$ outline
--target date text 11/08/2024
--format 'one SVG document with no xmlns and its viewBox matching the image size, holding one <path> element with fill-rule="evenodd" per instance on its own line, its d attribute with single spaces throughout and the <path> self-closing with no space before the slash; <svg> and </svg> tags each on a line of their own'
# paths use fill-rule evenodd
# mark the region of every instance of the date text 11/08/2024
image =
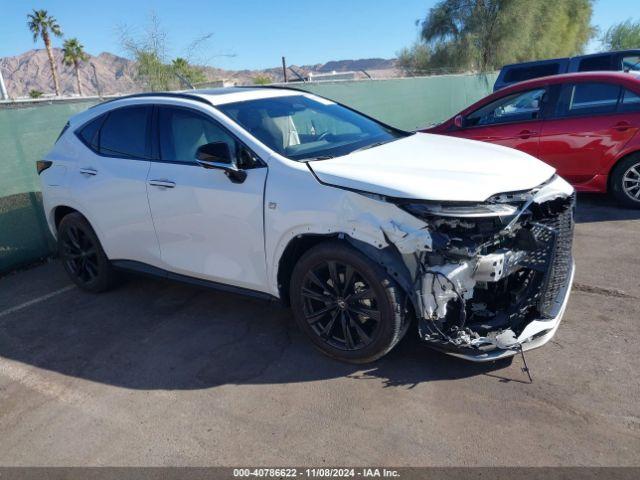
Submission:
<svg viewBox="0 0 640 480">
<path fill-rule="evenodd" d="M 270 478 L 274 477 L 281 478 L 353 478 L 357 477 L 368 478 L 398 478 L 400 475 L 398 471 L 393 469 L 379 468 L 362 468 L 358 469 L 352 468 L 306 468 L 302 469 L 294 468 L 242 468 L 233 470 L 233 478 L 250 477 L 255 477 Z"/>
</svg>

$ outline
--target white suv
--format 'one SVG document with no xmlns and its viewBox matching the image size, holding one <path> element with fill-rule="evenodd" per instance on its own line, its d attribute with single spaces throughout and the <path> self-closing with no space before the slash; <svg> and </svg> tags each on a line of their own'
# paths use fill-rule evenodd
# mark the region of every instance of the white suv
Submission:
<svg viewBox="0 0 640 480">
<path fill-rule="evenodd" d="M 392 350 L 415 318 L 419 337 L 440 350 L 475 361 L 493 360 L 542 345 L 554 335 L 566 306 L 573 277 L 572 244 L 574 192 L 550 167 L 524 153 L 486 143 L 401 131 L 332 101 L 297 90 L 277 88 L 230 88 L 179 93 L 140 94 L 103 103 L 71 118 L 49 155 L 38 163 L 47 221 L 59 244 L 59 254 L 69 275 L 79 287 L 96 293 L 110 288 L 119 269 L 132 270 L 290 303 L 298 325 L 322 352 L 346 362 L 369 362 Z"/>
</svg>

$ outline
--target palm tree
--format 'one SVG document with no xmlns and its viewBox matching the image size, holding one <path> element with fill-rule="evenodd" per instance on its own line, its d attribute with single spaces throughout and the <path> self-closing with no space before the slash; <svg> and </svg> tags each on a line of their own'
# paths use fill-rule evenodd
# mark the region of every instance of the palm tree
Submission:
<svg viewBox="0 0 640 480">
<path fill-rule="evenodd" d="M 62 32 L 55 18 L 49 15 L 46 10 L 34 10 L 32 14 L 27 15 L 28 20 L 27 25 L 33 35 L 33 40 L 35 43 L 40 36 L 45 44 L 53 77 L 56 95 L 60 96 L 60 88 L 54 60 L 51 48 L 51 44 L 50 33 L 58 37 L 62 36 Z"/>
<path fill-rule="evenodd" d="M 79 70 L 80 62 L 88 60 L 88 56 L 84 51 L 84 46 L 75 38 L 65 40 L 63 47 L 63 62 L 65 65 L 74 67 L 77 84 L 77 89 L 80 96 L 83 95 L 82 89 L 80 81 Z"/>
</svg>

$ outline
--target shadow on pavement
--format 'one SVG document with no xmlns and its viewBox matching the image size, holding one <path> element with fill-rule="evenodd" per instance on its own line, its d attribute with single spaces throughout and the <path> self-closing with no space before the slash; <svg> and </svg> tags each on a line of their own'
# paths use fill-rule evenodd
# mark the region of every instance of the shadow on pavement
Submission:
<svg viewBox="0 0 640 480">
<path fill-rule="evenodd" d="M 581 223 L 612 221 L 633 220 L 640 219 L 640 209 L 629 209 L 618 204 L 610 195 L 579 193 L 577 199 L 576 222 Z"/>
<path fill-rule="evenodd" d="M 131 276 L 117 290 L 101 295 L 87 294 L 74 289 L 43 303 L 0 318 L 0 357 L 66 375 L 131 389 L 202 389 L 228 384 L 269 384 L 303 382 L 345 377 L 363 380 L 381 379 L 386 386 L 403 386 L 409 388 L 422 382 L 469 377 L 503 368 L 509 361 L 479 365 L 470 363 L 432 351 L 418 341 L 413 325 L 403 341 L 387 356 L 373 364 L 356 366 L 334 361 L 317 352 L 298 330 L 288 309 L 266 302 L 163 281 Z"/>
<path fill-rule="evenodd" d="M 267 302 L 164 281 L 131 276 L 117 290 L 101 295 L 90 295 L 74 289 L 40 304 L 0 318 L 0 357 L 79 378 L 132 389 L 202 389 L 228 384 L 282 384 L 348 377 L 365 381 L 372 379 L 382 380 L 386 386 L 410 387 L 425 382 L 486 375 L 501 381 L 522 381 L 517 370 L 505 372 L 515 378 L 504 378 L 501 371 L 510 361 L 485 364 L 474 364 L 430 350 L 416 338 L 414 326 L 410 328 L 404 340 L 386 357 L 370 365 L 354 366 L 331 360 L 318 353 L 296 328 L 289 310 Z M 640 210 L 623 209 L 607 196 L 579 194 L 576 218 L 578 223 L 640 219 Z"/>
</svg>

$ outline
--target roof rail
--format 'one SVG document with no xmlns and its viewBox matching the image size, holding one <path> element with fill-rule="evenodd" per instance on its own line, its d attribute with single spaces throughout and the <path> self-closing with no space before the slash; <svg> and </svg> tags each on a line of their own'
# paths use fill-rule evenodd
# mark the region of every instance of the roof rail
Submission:
<svg viewBox="0 0 640 480">
<path fill-rule="evenodd" d="M 311 92 L 303 88 L 294 86 L 287 86 L 290 84 L 271 84 L 267 85 L 242 85 L 236 86 L 233 88 L 244 89 L 267 89 L 288 90 L 297 91 L 305 93 L 310 93 L 316 96 L 323 98 L 322 96 Z M 291 82 L 294 83 L 303 83 L 301 82 Z"/>
<path fill-rule="evenodd" d="M 140 93 L 128 95 L 107 100 L 98 104 L 89 107 L 92 108 L 116 101 L 125 99 L 129 99 L 151 97 L 156 97 L 179 98 L 192 100 L 201 102 L 206 104 L 210 106 L 214 106 L 210 101 L 205 98 L 201 96 L 187 93 L 171 92 L 143 92 L 145 93 Z"/>
</svg>

